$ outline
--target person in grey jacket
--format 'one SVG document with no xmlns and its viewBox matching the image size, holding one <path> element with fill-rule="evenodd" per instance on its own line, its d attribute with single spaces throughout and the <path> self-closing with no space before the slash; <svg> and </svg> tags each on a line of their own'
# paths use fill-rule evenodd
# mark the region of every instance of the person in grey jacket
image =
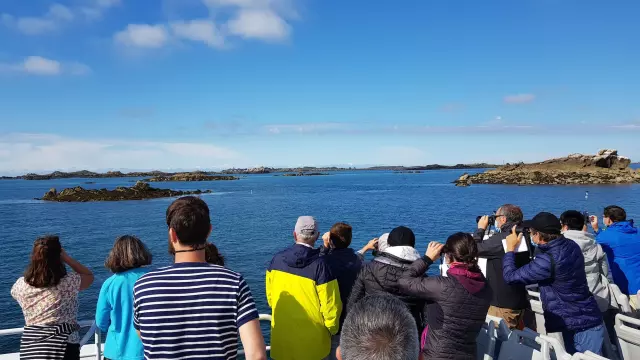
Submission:
<svg viewBox="0 0 640 360">
<path fill-rule="evenodd" d="M 598 304 L 600 311 L 604 313 L 609 309 L 610 301 L 610 296 L 609 285 L 611 278 L 607 256 L 600 245 L 596 243 L 596 239 L 594 235 L 586 231 L 586 220 L 584 216 L 581 212 L 574 210 L 570 210 L 563 213 L 560 218 L 563 234 L 566 238 L 571 240 L 578 244 L 581 250 L 585 260 L 585 270 L 589 289 L 594 296 Z"/>
</svg>

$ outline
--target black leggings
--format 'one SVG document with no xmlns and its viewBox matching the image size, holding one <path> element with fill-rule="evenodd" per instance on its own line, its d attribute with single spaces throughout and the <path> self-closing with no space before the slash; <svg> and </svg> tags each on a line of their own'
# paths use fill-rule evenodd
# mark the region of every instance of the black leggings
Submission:
<svg viewBox="0 0 640 360">
<path fill-rule="evenodd" d="M 77 344 L 68 343 L 66 347 L 65 352 L 63 359 L 64 360 L 79 360 L 80 358 L 80 346 L 81 345 Z"/>
</svg>

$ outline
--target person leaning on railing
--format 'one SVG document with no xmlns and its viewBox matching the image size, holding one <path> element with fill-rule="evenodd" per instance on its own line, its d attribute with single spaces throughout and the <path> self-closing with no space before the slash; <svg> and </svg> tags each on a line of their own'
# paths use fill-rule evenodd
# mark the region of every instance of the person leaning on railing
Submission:
<svg viewBox="0 0 640 360">
<path fill-rule="evenodd" d="M 62 247 L 58 236 L 44 236 L 38 238 L 34 243 L 30 262 L 23 277 L 19 278 L 13 286 L 11 292 L 12 297 L 17 300 L 22 309 L 25 320 L 24 332 L 21 340 L 20 359 L 79 359 L 80 353 L 79 336 L 78 331 L 80 327 L 77 322 L 78 300 L 78 292 L 86 289 L 92 284 L 94 277 L 91 271 L 68 255 Z M 67 273 L 65 264 L 70 266 L 74 272 Z"/>
</svg>

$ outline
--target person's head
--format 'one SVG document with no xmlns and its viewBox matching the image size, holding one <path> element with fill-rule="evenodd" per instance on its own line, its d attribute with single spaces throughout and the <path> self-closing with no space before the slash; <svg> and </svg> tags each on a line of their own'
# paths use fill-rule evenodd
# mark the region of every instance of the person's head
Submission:
<svg viewBox="0 0 640 360">
<path fill-rule="evenodd" d="M 540 212 L 532 219 L 523 222 L 523 227 L 530 228 L 531 240 L 535 243 L 539 245 L 548 243 L 556 239 L 561 237 L 562 225 L 559 219 L 553 214 L 546 212 Z"/>
<path fill-rule="evenodd" d="M 214 244 L 207 242 L 205 246 L 205 256 L 206 262 L 212 264 L 222 266 L 224 266 L 224 257 L 220 254 L 218 249 Z"/>
<path fill-rule="evenodd" d="M 348 224 L 340 222 L 333 225 L 330 230 L 330 240 L 331 246 L 337 249 L 342 249 L 347 248 L 350 246 L 352 239 L 352 227 Z"/>
<path fill-rule="evenodd" d="M 192 196 L 185 196 L 174 201 L 168 208 L 166 212 L 166 222 L 169 229 L 169 252 L 174 254 L 176 249 L 203 249 L 212 229 L 210 220 L 209 209 L 207 205 L 202 199 Z"/>
<path fill-rule="evenodd" d="M 393 229 L 389 234 L 387 241 L 388 247 L 401 246 L 406 246 L 415 247 L 415 236 L 412 230 L 404 226 L 400 226 Z"/>
<path fill-rule="evenodd" d="M 125 235 L 117 238 L 113 246 L 113 247 L 105 261 L 105 267 L 113 273 L 120 273 L 143 266 L 150 265 L 152 262 L 152 255 L 141 240 L 134 236 Z"/>
<path fill-rule="evenodd" d="M 562 226 L 562 231 L 574 230 L 583 231 L 585 230 L 585 226 L 586 222 L 585 216 L 580 212 L 576 210 L 568 210 L 561 214 L 560 219 Z"/>
<path fill-rule="evenodd" d="M 624 209 L 618 206 L 613 205 L 611 206 L 607 206 L 604 210 L 604 220 L 603 218 L 604 225 L 609 226 L 617 222 L 626 221 L 626 213 Z"/>
<path fill-rule="evenodd" d="M 311 216 L 300 216 L 297 221 L 293 233 L 295 242 L 302 243 L 313 246 L 318 238 L 319 237 L 319 233 L 316 220 Z"/>
<path fill-rule="evenodd" d="M 495 225 L 496 228 L 501 228 L 503 225 L 508 224 L 518 223 L 523 221 L 523 213 L 520 207 L 510 204 L 505 204 L 500 207 L 496 212 L 496 216 Z"/>
<path fill-rule="evenodd" d="M 447 262 L 450 263 L 456 262 L 465 264 L 472 268 L 477 267 L 477 260 L 478 252 L 477 245 L 471 234 L 462 232 L 458 232 L 448 237 L 444 247 L 443 252 L 447 258 Z"/>
<path fill-rule="evenodd" d="M 416 360 L 421 358 L 419 340 L 415 320 L 404 303 L 393 296 L 387 295 L 369 295 L 356 303 L 349 312 L 341 330 L 340 345 L 337 352 L 337 358 L 341 360 Z"/>
<path fill-rule="evenodd" d="M 35 239 L 30 262 L 24 274 L 24 279 L 27 284 L 37 288 L 43 288 L 57 286 L 66 274 L 66 269 L 61 257 L 62 253 L 62 247 L 58 236 L 49 235 Z"/>
</svg>

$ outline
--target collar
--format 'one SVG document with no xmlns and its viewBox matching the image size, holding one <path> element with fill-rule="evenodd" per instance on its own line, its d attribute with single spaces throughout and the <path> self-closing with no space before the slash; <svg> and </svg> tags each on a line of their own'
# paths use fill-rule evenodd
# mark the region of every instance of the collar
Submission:
<svg viewBox="0 0 640 360">
<path fill-rule="evenodd" d="M 552 248 L 560 245 L 566 238 L 562 235 L 560 237 L 545 244 L 539 245 L 538 248 L 539 248 L 543 251 L 546 251 Z"/>
<path fill-rule="evenodd" d="M 295 245 L 299 245 L 312 249 L 314 249 L 314 247 L 308 244 L 300 242 L 296 242 Z"/>
</svg>

